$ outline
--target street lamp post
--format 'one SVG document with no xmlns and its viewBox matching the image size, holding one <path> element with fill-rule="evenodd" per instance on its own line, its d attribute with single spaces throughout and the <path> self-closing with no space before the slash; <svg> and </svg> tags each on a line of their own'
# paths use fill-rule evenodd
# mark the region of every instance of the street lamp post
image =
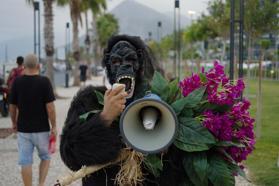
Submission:
<svg viewBox="0 0 279 186">
<path fill-rule="evenodd" d="M 174 28 L 173 32 L 174 36 L 173 41 L 173 52 L 174 50 L 173 55 L 173 73 L 174 77 L 176 77 L 176 73 L 177 63 L 176 59 L 177 57 L 176 38 L 176 4 L 177 6 L 176 0 L 175 0 L 174 9 Z"/>
<path fill-rule="evenodd" d="M 229 1 L 231 2 L 230 13 L 230 60 L 229 73 L 229 77 L 231 81 L 234 79 L 234 22 L 235 24 L 234 15 L 235 8 L 234 4 L 235 6 L 234 0 Z"/>
<path fill-rule="evenodd" d="M 157 35 L 158 39 L 157 37 L 159 43 L 159 40 L 160 42 L 161 36 L 162 32 L 161 34 L 162 22 L 160 21 L 158 21 L 157 26 Z"/>
<path fill-rule="evenodd" d="M 68 88 L 69 86 L 69 74 L 70 66 L 68 58 L 69 49 L 70 45 L 69 47 L 70 43 L 69 45 L 70 41 L 70 35 L 69 22 L 66 23 L 65 39 L 65 67 L 66 65 L 65 74 L 65 87 Z"/>
<path fill-rule="evenodd" d="M 40 38 L 40 5 L 38 1 L 34 1 L 33 3 L 34 9 L 34 52 L 36 55 L 38 51 L 38 57 L 40 63 L 41 53 L 41 49 L 40 51 L 41 46 L 39 45 L 41 45 Z"/>
<path fill-rule="evenodd" d="M 197 13 L 195 11 L 189 10 L 188 13 L 190 16 L 191 26 L 193 23 L 193 16 Z M 194 71 L 194 67 L 193 56 L 193 51 L 191 53 L 191 73 L 195 72 Z M 191 50 L 193 50 L 193 47 L 192 43 L 190 43 Z"/>
<path fill-rule="evenodd" d="M 148 40 L 151 41 L 152 39 L 152 32 L 148 32 Z"/>
<path fill-rule="evenodd" d="M 244 22 L 244 0 L 240 0 L 239 5 L 240 9 L 239 24 L 239 78 L 243 78 L 243 38 Z"/>
<path fill-rule="evenodd" d="M 239 67 L 238 72 L 239 78 L 243 78 L 243 44 L 244 16 L 244 0 L 240 0 L 239 3 L 239 20 L 235 20 L 235 1 L 233 0 L 230 1 L 231 5 L 231 10 L 230 8 L 231 13 L 230 22 L 230 62 L 229 75 L 231 82 L 234 78 L 234 41 L 235 27 L 235 23 L 238 23 L 239 25 Z"/>
<path fill-rule="evenodd" d="M 176 38 L 176 33 L 174 33 L 175 35 L 174 43 L 175 45 L 175 55 L 176 53 L 177 54 L 178 68 L 178 79 L 180 79 L 180 74 L 181 68 L 180 70 L 181 58 L 181 37 L 180 20 L 180 5 L 179 0 L 175 0 L 175 8 L 174 10 L 175 14 L 174 12 L 175 19 L 174 17 L 175 22 L 174 23 L 175 27 L 174 31 L 176 32 L 176 15 L 178 12 L 178 18 L 177 23 L 178 21 L 178 27 L 177 36 Z M 176 62 L 176 55 L 175 56 L 175 77 L 176 75 L 176 67 L 177 69 Z M 176 10 L 177 8 L 177 12 L 176 14 Z"/>
</svg>

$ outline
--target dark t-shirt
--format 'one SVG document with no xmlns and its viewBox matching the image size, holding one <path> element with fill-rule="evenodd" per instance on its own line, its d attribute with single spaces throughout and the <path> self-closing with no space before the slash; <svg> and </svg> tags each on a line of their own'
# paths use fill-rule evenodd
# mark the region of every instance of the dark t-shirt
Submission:
<svg viewBox="0 0 279 186">
<path fill-rule="evenodd" d="M 81 65 L 79 66 L 80 72 L 81 77 L 82 76 L 86 76 L 87 66 L 88 65 Z"/>
<path fill-rule="evenodd" d="M 34 132 L 40 132 L 49 131 L 50 129 L 46 107 L 46 104 L 55 100 L 53 90 L 50 82 L 48 78 L 38 75 L 23 75 L 23 76 L 16 78 L 12 86 L 10 101 L 11 104 L 17 105 L 19 111 L 17 125 L 18 131 L 27 133 Z"/>
</svg>

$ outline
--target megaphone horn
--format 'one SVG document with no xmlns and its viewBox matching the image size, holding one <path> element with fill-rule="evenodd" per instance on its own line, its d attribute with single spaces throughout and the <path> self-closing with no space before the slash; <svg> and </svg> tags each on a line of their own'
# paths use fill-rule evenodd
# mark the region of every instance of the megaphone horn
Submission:
<svg viewBox="0 0 279 186">
<path fill-rule="evenodd" d="M 149 154 L 156 153 L 160 152 L 166 149 L 173 142 L 178 126 L 177 118 L 175 113 L 171 107 L 166 103 L 160 99 L 160 97 L 155 94 L 147 94 L 144 98 L 136 100 L 129 105 L 127 107 L 122 114 L 120 120 L 120 131 L 123 138 L 126 143 L 134 149 L 140 152 Z"/>
</svg>

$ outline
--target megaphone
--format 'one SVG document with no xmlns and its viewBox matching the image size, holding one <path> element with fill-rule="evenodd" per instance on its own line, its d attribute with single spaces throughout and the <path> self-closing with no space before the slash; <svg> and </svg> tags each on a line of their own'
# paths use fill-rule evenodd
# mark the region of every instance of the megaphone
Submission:
<svg viewBox="0 0 279 186">
<path fill-rule="evenodd" d="M 166 103 L 160 99 L 160 97 L 155 94 L 149 94 L 144 97 L 135 101 L 128 105 L 122 114 L 120 118 L 120 132 L 125 142 L 131 147 L 135 150 L 141 152 L 145 154 L 152 154 L 156 153 L 161 152 L 171 145 L 175 137 L 178 126 L 177 118 L 175 113 L 171 107 Z"/>
</svg>

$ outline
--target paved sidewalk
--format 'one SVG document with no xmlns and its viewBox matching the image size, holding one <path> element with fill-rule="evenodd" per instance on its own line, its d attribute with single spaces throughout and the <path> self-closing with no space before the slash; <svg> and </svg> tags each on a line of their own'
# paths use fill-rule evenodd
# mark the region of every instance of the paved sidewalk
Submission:
<svg viewBox="0 0 279 186">
<path fill-rule="evenodd" d="M 20 172 L 20 168 L 17 163 L 18 156 L 17 147 L 17 140 L 12 136 L 8 136 L 10 137 L 4 139 L 0 139 L 0 186 L 16 186 L 23 185 L 22 182 Z M 70 103 L 73 97 L 79 89 L 79 87 L 74 87 L 66 88 L 58 87 L 57 92 L 59 96 L 63 97 L 63 99 L 56 99 L 55 103 L 57 115 L 57 121 L 58 133 L 60 134 Z M 58 152 L 59 150 L 57 149 L 57 151 L 52 157 L 52 159 L 48 175 L 47 177 L 46 186 L 50 186 L 54 184 L 57 178 L 67 174 L 68 170 L 63 163 Z M 34 153 L 33 174 L 33 186 L 38 185 L 38 171 L 39 159 L 36 152 Z M 7 128 L 11 126 L 10 118 L 4 118 L 0 117 L 0 128 Z M 102 85 L 102 77 L 96 77 L 91 80 L 87 82 L 87 84 Z M 237 186 L 251 186 L 245 180 L 241 178 L 236 178 Z M 80 186 L 82 182 L 78 181 L 70 185 L 73 186 Z M 57 144 L 58 149 L 59 144 Z"/>
<path fill-rule="evenodd" d="M 0 186 L 18 186 L 23 185 L 21 179 L 20 168 L 17 163 L 18 158 L 17 143 L 17 139 L 12 135 L 4 139 L 0 139 Z M 70 103 L 73 97 L 79 89 L 79 87 L 72 87 L 68 88 L 58 87 L 57 92 L 59 96 L 63 97 L 63 99 L 56 99 L 55 103 L 57 115 L 57 120 L 58 134 L 60 134 L 63 126 Z M 52 159 L 48 175 L 47 177 L 46 186 L 50 186 L 55 183 L 56 179 L 66 174 L 68 170 L 63 163 L 60 157 L 58 148 L 56 153 L 52 155 Z M 38 185 L 38 166 L 40 161 L 37 155 L 36 150 L 33 157 L 34 158 L 33 169 L 33 186 Z M 3 119 L 0 115 L 0 128 L 7 128 L 11 127 L 11 122 L 9 117 Z M 87 81 L 87 85 L 89 84 L 98 85 L 102 85 L 102 77 L 95 77 L 91 80 Z M 72 184 L 72 186 L 77 186 L 81 185 L 79 180 L 79 182 Z M 57 144 L 57 148 L 60 146 Z"/>
</svg>

